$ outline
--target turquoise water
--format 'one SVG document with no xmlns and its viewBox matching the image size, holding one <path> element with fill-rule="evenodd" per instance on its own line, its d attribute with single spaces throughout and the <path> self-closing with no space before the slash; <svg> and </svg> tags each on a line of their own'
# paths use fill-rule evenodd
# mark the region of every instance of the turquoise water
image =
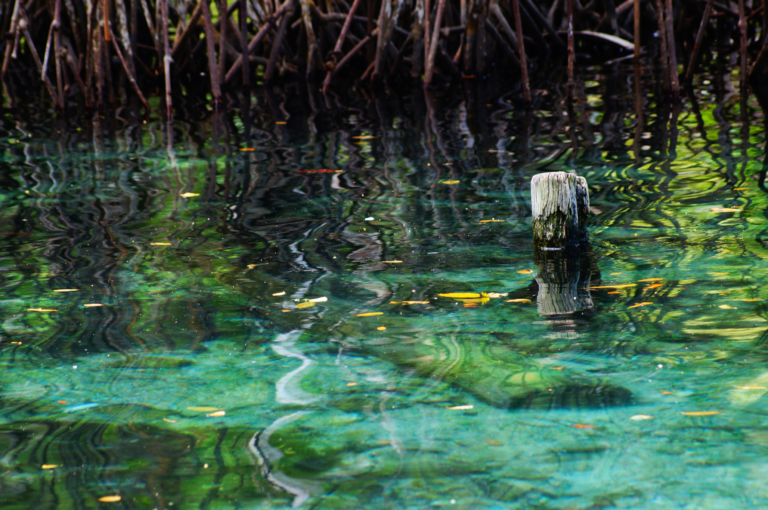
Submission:
<svg viewBox="0 0 768 510">
<path fill-rule="evenodd" d="M 249 119 L 237 110 L 174 123 L 171 129 L 155 117 L 136 124 L 121 117 L 51 127 L 5 112 L 0 141 L 0 492 L 4 508 L 579 508 L 738 508 L 768 506 L 768 399 L 766 279 L 768 268 L 763 114 L 754 98 L 745 106 L 729 87 L 701 87 L 698 116 L 687 99 L 679 112 L 648 102 L 643 124 L 637 130 L 630 88 L 622 79 L 597 77 L 581 85 L 576 110 L 570 121 L 563 98 L 552 98 L 528 118 L 504 96 L 357 101 L 312 113 L 303 97 L 257 97 Z M 589 181 L 591 252 L 580 261 L 579 304 L 571 313 L 552 314 L 541 297 L 542 266 L 533 258 L 529 179 L 539 171 L 573 170 Z"/>
</svg>

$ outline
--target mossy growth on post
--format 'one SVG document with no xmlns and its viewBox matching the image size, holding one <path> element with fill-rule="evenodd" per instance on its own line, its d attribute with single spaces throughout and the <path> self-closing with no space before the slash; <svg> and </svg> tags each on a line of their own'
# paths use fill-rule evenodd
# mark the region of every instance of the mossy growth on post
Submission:
<svg viewBox="0 0 768 510">
<path fill-rule="evenodd" d="M 588 244 L 587 222 L 589 213 L 589 196 L 586 179 L 566 172 L 553 172 L 535 175 L 531 182 L 531 190 L 533 221 L 533 240 L 535 251 L 568 251 Z"/>
</svg>

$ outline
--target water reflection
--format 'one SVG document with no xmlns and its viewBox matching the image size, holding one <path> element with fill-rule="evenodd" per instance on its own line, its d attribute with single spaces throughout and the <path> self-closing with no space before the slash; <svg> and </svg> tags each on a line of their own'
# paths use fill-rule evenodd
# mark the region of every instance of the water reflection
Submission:
<svg viewBox="0 0 768 510">
<path fill-rule="evenodd" d="M 766 267 L 763 109 L 755 98 L 746 99 L 729 77 L 691 92 L 684 106 L 660 102 L 655 82 L 644 81 L 645 100 L 637 103 L 630 70 L 615 62 L 594 70 L 567 101 L 563 91 L 542 95 L 536 111 L 525 111 L 490 83 L 447 92 L 375 97 L 331 96 L 329 105 L 304 87 L 235 98 L 228 112 L 187 115 L 170 125 L 117 110 L 114 117 L 49 122 L 32 104 L 3 114 L 0 144 L 0 249 L 2 382 L 0 460 L 8 472 L 1 485 L 13 508 L 40 506 L 97 507 L 99 497 L 117 492 L 132 506 L 159 508 L 237 504 L 263 507 L 315 506 L 327 508 L 448 505 L 473 508 L 668 504 L 681 501 L 680 488 L 661 481 L 680 479 L 686 497 L 727 505 L 762 503 L 762 418 L 765 410 L 765 294 L 760 283 Z M 592 250 L 572 260 L 535 260 L 531 240 L 529 182 L 535 172 L 575 169 L 590 182 Z"/>
</svg>

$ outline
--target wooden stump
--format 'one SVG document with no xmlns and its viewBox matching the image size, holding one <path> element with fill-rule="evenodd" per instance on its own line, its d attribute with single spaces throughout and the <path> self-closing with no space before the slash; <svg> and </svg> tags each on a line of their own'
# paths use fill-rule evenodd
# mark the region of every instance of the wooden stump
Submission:
<svg viewBox="0 0 768 510">
<path fill-rule="evenodd" d="M 586 227 L 589 210 L 589 197 L 586 178 L 563 172 L 552 172 L 535 175 L 532 179 L 531 186 L 532 210 L 533 214 L 534 244 L 535 249 L 547 251 L 567 250 L 588 243 L 588 235 Z"/>
</svg>

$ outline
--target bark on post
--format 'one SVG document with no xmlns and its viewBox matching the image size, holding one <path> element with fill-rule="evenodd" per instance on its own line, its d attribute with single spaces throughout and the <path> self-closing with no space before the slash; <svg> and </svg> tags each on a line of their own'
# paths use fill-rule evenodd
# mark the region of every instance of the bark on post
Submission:
<svg viewBox="0 0 768 510">
<path fill-rule="evenodd" d="M 586 180 L 582 177 L 563 172 L 542 173 L 532 177 L 531 190 L 534 234 L 534 246 L 537 251 L 564 251 L 584 245 L 589 241 L 586 226 L 589 210 L 589 198 Z"/>
</svg>

